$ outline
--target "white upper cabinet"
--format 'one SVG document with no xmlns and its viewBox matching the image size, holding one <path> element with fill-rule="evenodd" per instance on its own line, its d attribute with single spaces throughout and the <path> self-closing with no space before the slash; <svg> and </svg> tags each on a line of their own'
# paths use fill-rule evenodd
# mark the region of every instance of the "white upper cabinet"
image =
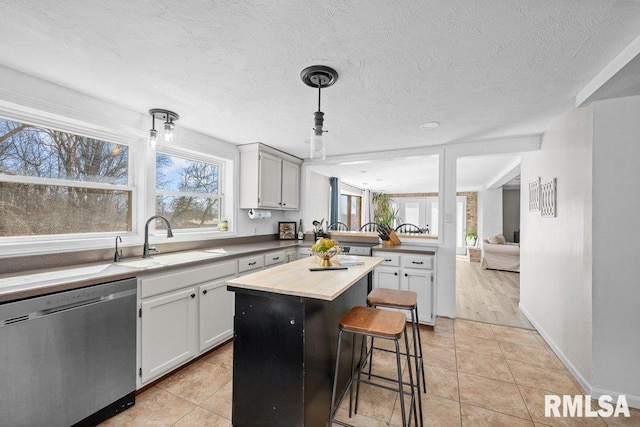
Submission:
<svg viewBox="0 0 640 427">
<path fill-rule="evenodd" d="M 282 159 L 267 153 L 260 153 L 258 171 L 259 171 L 258 180 L 259 191 L 258 192 L 258 203 L 257 207 L 265 207 L 279 209 L 281 206 L 282 172 Z M 241 191 L 246 190 L 242 186 Z M 244 163 L 241 168 L 245 167 Z"/>
<path fill-rule="evenodd" d="M 257 208 L 264 208 L 282 210 L 298 210 L 300 195 L 300 173 L 302 160 L 295 157 L 262 144 L 258 143 L 240 146 L 240 208 L 246 209 Z"/>
<path fill-rule="evenodd" d="M 301 168 L 300 165 L 283 159 L 282 162 L 282 171 L 281 200 L 283 209 L 292 209 L 296 210 L 299 209 L 300 189 L 300 172 Z"/>
</svg>

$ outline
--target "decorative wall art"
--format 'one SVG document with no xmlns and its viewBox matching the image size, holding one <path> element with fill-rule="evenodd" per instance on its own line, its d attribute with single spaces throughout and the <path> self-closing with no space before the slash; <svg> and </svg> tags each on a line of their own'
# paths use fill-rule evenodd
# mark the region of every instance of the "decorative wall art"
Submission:
<svg viewBox="0 0 640 427">
<path fill-rule="evenodd" d="M 296 239 L 296 222 L 278 222 L 279 240 L 292 240 Z"/>
<path fill-rule="evenodd" d="M 540 183 L 540 209 L 542 217 L 556 217 L 556 177 Z"/>
<path fill-rule="evenodd" d="M 535 212 L 540 210 L 540 176 L 534 181 L 529 182 L 529 212 Z"/>
</svg>

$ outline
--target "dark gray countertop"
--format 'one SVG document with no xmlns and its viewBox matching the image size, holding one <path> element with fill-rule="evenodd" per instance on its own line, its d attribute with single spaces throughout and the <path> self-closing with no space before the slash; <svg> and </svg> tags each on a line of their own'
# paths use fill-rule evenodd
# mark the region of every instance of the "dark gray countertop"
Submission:
<svg viewBox="0 0 640 427">
<path fill-rule="evenodd" d="M 438 248 L 434 246 L 414 245 L 403 244 L 394 246 L 385 246 L 381 244 L 373 247 L 372 249 L 375 256 L 375 252 L 393 252 L 408 253 L 430 255 L 435 255 Z"/>
<path fill-rule="evenodd" d="M 0 275 L 0 303 L 22 299 L 99 284 L 148 274 L 174 270 L 179 268 L 190 267 L 282 249 L 298 247 L 298 241 L 282 241 L 274 240 L 270 241 L 232 245 L 225 245 L 223 249 L 215 247 L 203 250 L 186 251 L 183 253 L 215 251 L 216 255 L 206 259 L 199 259 L 191 261 L 184 261 L 171 264 L 157 264 L 142 268 L 123 265 L 130 262 L 143 261 L 141 257 L 129 258 L 124 258 L 118 263 L 101 262 L 80 264 L 73 266 L 28 271 L 10 274 Z M 171 253 L 155 255 L 159 259 Z M 152 256 L 146 260 L 154 260 Z"/>
</svg>

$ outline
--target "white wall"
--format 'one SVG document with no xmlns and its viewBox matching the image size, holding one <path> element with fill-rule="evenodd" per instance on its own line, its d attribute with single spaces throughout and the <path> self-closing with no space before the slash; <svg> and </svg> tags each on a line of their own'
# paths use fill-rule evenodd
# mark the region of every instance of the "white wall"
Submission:
<svg viewBox="0 0 640 427">
<path fill-rule="evenodd" d="M 313 230 L 312 220 L 319 220 L 324 219 L 329 222 L 330 204 L 330 184 L 329 177 L 313 172 L 305 165 L 303 164 L 301 191 L 301 204 L 302 208 L 300 212 L 290 213 L 287 215 L 290 217 L 302 218 L 305 231 L 309 232 Z M 325 223 L 325 226 L 329 224 Z"/>
<path fill-rule="evenodd" d="M 592 195 L 592 111 L 589 107 L 576 110 L 572 110 L 543 135 L 541 151 L 522 154 L 521 175 L 522 189 L 524 195 L 521 199 L 521 246 L 520 305 L 534 325 L 582 384 L 586 387 L 592 379 L 592 287 L 591 268 L 592 246 L 591 231 Z M 555 218 L 542 218 L 539 212 L 528 212 L 528 183 L 538 178 L 544 180 L 557 177 L 557 214 Z"/>
<path fill-rule="evenodd" d="M 637 217 L 640 212 L 640 168 L 637 163 L 640 158 L 640 97 L 630 97 L 594 103 L 593 150 L 593 385 L 597 392 L 608 394 L 625 393 L 629 401 L 634 400 L 635 406 L 640 406 L 640 284 L 637 266 L 638 262 L 638 247 L 637 238 L 640 234 L 640 222 Z"/>
<path fill-rule="evenodd" d="M 503 197 L 501 189 L 488 189 L 478 192 L 478 235 L 482 245 L 482 239 L 486 238 L 495 234 L 503 234 Z"/>
</svg>

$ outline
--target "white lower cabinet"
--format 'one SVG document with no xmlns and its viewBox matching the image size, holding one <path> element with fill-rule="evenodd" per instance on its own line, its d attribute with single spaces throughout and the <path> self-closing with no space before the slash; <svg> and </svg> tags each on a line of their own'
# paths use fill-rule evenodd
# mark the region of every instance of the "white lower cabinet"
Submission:
<svg viewBox="0 0 640 427">
<path fill-rule="evenodd" d="M 185 268 L 167 273 L 156 273 L 138 278 L 139 311 L 138 326 L 138 388 L 139 388 L 176 368 L 218 344 L 233 336 L 233 293 L 226 290 L 226 281 L 237 274 L 237 261 L 233 260 L 200 267 Z"/>
<path fill-rule="evenodd" d="M 310 247 L 299 247 L 297 250 L 297 259 L 300 259 L 308 257 L 312 255 L 312 252 Z"/>
<path fill-rule="evenodd" d="M 377 267 L 374 271 L 374 276 L 373 287 L 378 288 L 385 288 L 399 290 L 400 288 L 400 280 L 401 280 L 399 268 L 381 267 Z"/>
<path fill-rule="evenodd" d="M 142 356 L 140 373 L 142 384 L 169 371 L 194 357 L 196 353 L 196 340 L 194 334 L 197 318 L 196 288 L 188 288 L 147 299 L 142 302 L 140 312 L 141 320 Z"/>
<path fill-rule="evenodd" d="M 287 264 L 288 263 L 296 260 L 297 258 L 297 251 L 294 247 L 294 249 L 289 249 L 285 251 L 285 256 Z"/>
<path fill-rule="evenodd" d="M 373 287 L 415 291 L 417 295 L 419 322 L 425 324 L 434 325 L 436 318 L 436 292 L 435 269 L 435 255 L 427 255 L 408 253 L 396 253 L 374 252 L 374 256 L 386 258 L 374 271 Z"/>
<path fill-rule="evenodd" d="M 277 265 L 287 262 L 286 254 L 284 250 L 280 251 L 276 251 L 267 253 L 264 256 L 265 260 L 264 263 L 264 267 Z"/>
<path fill-rule="evenodd" d="M 226 282 L 235 276 L 226 277 L 226 278 L 203 284 L 198 287 L 199 291 L 199 351 L 204 352 L 229 338 L 233 335 L 234 293 L 226 290 Z"/>
<path fill-rule="evenodd" d="M 401 280 L 401 289 L 416 292 L 417 296 L 419 322 L 432 325 L 435 324 L 435 287 L 433 279 L 433 272 L 430 270 L 425 270 L 403 269 Z"/>
</svg>

